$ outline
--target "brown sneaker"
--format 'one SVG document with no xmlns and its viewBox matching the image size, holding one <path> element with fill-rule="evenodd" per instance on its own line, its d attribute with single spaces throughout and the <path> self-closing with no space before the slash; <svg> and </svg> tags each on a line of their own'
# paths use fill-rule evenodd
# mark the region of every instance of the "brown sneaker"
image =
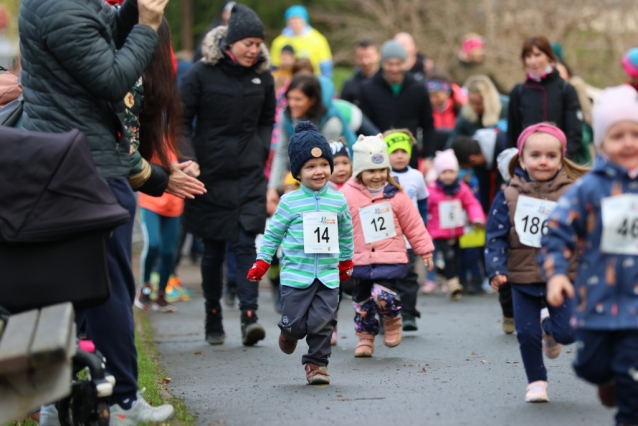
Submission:
<svg viewBox="0 0 638 426">
<path fill-rule="evenodd" d="M 604 406 L 612 408 L 616 406 L 615 400 L 616 386 L 615 382 L 610 384 L 604 385 L 598 385 L 598 396 L 601 402 Z"/>
<path fill-rule="evenodd" d="M 287 336 L 283 334 L 283 331 L 280 335 L 278 342 L 281 350 L 283 352 L 286 354 L 291 354 L 295 351 L 297 344 L 298 341 Z"/>
<path fill-rule="evenodd" d="M 309 385 L 321 385 L 330 383 L 330 377 L 327 371 L 327 367 L 323 366 L 319 366 L 311 363 L 306 363 L 305 368 L 307 381 Z"/>
<path fill-rule="evenodd" d="M 175 312 L 175 307 L 166 301 L 164 292 L 160 292 L 157 297 L 153 302 L 153 310 L 165 313 L 170 312 Z"/>
<path fill-rule="evenodd" d="M 359 339 L 354 354 L 355 357 L 372 357 L 374 350 L 374 342 L 375 336 L 371 334 L 357 332 L 356 335 Z"/>
<path fill-rule="evenodd" d="M 459 281 L 458 277 L 447 280 L 447 286 L 446 293 L 450 299 L 455 301 L 460 299 L 462 295 L 463 288 Z"/>
<path fill-rule="evenodd" d="M 397 315 L 396 317 L 390 318 L 383 317 L 383 323 L 385 331 L 384 338 L 384 345 L 388 347 L 396 347 L 401 343 L 402 339 L 402 327 L 401 316 Z"/>
</svg>

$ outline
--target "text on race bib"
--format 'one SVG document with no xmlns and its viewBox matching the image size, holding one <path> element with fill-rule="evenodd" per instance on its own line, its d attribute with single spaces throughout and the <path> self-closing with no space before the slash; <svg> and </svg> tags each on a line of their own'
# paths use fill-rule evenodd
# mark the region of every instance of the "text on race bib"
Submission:
<svg viewBox="0 0 638 426">
<path fill-rule="evenodd" d="M 521 243 L 531 247 L 540 248 L 542 236 L 547 233 L 547 225 L 548 217 L 557 205 L 557 202 L 520 195 L 518 198 L 514 219 L 515 229 Z"/>
<path fill-rule="evenodd" d="M 438 207 L 440 225 L 441 229 L 453 229 L 464 226 L 466 221 L 466 217 L 460 200 L 442 201 Z"/>
<path fill-rule="evenodd" d="M 322 212 L 304 212 L 303 218 L 304 252 L 309 254 L 332 253 L 339 253 L 339 240 L 338 219 L 336 213 Z"/>
<path fill-rule="evenodd" d="M 390 238 L 396 236 L 396 232 L 392 207 L 390 202 L 384 202 L 359 209 L 359 215 L 364 237 L 365 243 L 368 244 Z"/>
<path fill-rule="evenodd" d="M 638 195 L 632 194 L 626 194 L 613 197 L 603 198 L 601 203 L 603 230 L 601 241 L 601 251 L 605 253 L 618 254 L 638 255 Z"/>
</svg>

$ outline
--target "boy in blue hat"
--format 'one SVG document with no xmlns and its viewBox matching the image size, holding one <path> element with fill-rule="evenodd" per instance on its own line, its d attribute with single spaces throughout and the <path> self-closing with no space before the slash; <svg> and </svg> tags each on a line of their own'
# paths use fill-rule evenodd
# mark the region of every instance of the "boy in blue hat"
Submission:
<svg viewBox="0 0 638 426">
<path fill-rule="evenodd" d="M 352 261 L 354 246 L 352 221 L 345 197 L 340 193 L 329 188 L 328 183 L 334 168 L 333 154 L 327 141 L 312 123 L 306 121 L 298 124 L 290 141 L 288 151 L 291 173 L 301 184 L 301 188 L 283 196 L 267 229 L 255 263 L 248 273 L 247 278 L 254 282 L 259 282 L 268 269 L 271 261 L 279 246 L 283 245 L 281 280 L 281 300 L 282 318 L 279 324 L 281 331 L 279 342 L 280 349 L 287 354 L 293 354 L 298 340 L 305 337 L 309 347 L 308 353 L 302 357 L 309 385 L 330 384 L 330 378 L 327 371 L 328 359 L 331 354 L 331 337 L 336 321 L 335 316 L 338 306 L 340 282 L 349 279 L 354 265 Z"/>
</svg>

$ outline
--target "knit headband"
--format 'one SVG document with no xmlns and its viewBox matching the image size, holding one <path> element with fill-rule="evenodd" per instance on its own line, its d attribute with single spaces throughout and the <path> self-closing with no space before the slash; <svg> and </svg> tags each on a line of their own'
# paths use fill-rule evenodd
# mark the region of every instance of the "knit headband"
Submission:
<svg viewBox="0 0 638 426">
<path fill-rule="evenodd" d="M 444 80 L 434 79 L 432 79 L 427 81 L 427 88 L 429 92 L 440 91 L 449 93 L 451 90 L 450 86 L 448 82 Z"/>
<path fill-rule="evenodd" d="M 559 128 L 555 126 L 548 124 L 544 123 L 540 123 L 528 127 L 521 133 L 517 141 L 517 147 L 520 155 L 522 154 L 524 146 L 528 138 L 533 134 L 539 132 L 548 134 L 557 138 L 561 144 L 562 148 L 562 154 L 564 158 L 566 152 L 567 146 L 567 141 L 566 136 L 563 131 Z"/>
<path fill-rule="evenodd" d="M 412 140 L 410 136 L 406 133 L 402 132 L 394 132 L 387 135 L 383 138 L 388 146 L 388 151 L 389 155 L 398 149 L 402 149 L 406 151 L 410 156 L 412 152 Z"/>
<path fill-rule="evenodd" d="M 471 38 L 467 40 L 465 40 L 462 44 L 462 51 L 465 53 L 469 53 L 472 49 L 477 48 L 481 48 L 485 45 L 484 44 L 483 40 L 479 38 Z"/>
</svg>

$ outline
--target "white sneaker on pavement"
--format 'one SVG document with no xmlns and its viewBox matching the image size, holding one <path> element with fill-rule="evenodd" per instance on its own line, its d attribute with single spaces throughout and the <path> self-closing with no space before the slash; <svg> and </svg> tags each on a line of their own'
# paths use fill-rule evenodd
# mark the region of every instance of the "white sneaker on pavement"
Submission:
<svg viewBox="0 0 638 426">
<path fill-rule="evenodd" d="M 138 423 L 161 422 L 167 421 L 173 418 L 174 414 L 174 410 L 173 406 L 168 404 L 154 407 L 147 403 L 142 396 L 143 390 L 137 394 L 137 400 L 132 405 L 130 409 L 126 410 L 117 404 L 111 405 L 110 410 L 110 416 L 111 418 L 110 425 L 117 426 L 137 426 Z"/>
<path fill-rule="evenodd" d="M 45 405 L 40 407 L 40 418 L 39 422 L 40 426 L 61 426 L 58 416 L 58 411 L 53 403 L 49 405 Z"/>
</svg>

